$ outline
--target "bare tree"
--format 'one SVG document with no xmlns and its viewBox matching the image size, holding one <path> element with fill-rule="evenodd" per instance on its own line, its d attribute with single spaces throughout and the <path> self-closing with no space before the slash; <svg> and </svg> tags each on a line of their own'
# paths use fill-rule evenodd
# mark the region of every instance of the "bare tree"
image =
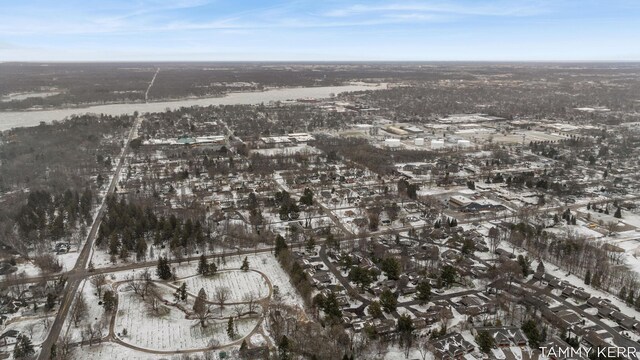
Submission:
<svg viewBox="0 0 640 360">
<path fill-rule="evenodd" d="M 106 284 L 106 279 L 107 281 L 106 275 L 102 274 L 97 274 L 99 275 L 94 275 L 90 280 L 91 284 L 95 287 L 98 294 L 98 297 L 101 299 L 103 286 L 107 285 Z"/>
<path fill-rule="evenodd" d="M 71 359 L 72 348 L 71 344 L 72 340 L 71 336 L 68 333 L 63 336 L 59 337 L 56 343 L 56 360 L 67 360 Z"/>
<path fill-rule="evenodd" d="M 29 338 L 32 339 L 35 327 L 36 327 L 37 323 L 35 322 L 29 322 L 25 327 L 25 328 L 29 335 Z"/>
<path fill-rule="evenodd" d="M 243 315 L 245 314 L 245 308 L 244 304 L 237 304 L 235 305 L 234 306 L 234 312 L 237 318 L 239 318 Z"/>
<path fill-rule="evenodd" d="M 416 345 L 418 351 L 422 359 L 422 360 L 426 360 L 427 355 L 431 352 L 429 349 L 429 343 L 427 339 L 425 338 L 420 338 L 420 339 Z"/>
<path fill-rule="evenodd" d="M 87 324 L 84 329 L 82 333 L 82 341 L 88 341 L 89 347 L 94 343 L 92 342 L 99 340 L 102 336 L 102 330 L 103 328 L 102 321 L 99 321 L 93 324 Z"/>
<path fill-rule="evenodd" d="M 87 304 L 85 300 L 84 296 L 81 291 L 76 297 L 76 299 L 72 309 L 71 316 L 75 327 L 77 328 L 79 324 L 86 316 L 88 312 Z"/>
<path fill-rule="evenodd" d="M 10 282 L 11 281 L 17 281 L 16 284 L 9 287 L 9 291 L 11 292 L 11 296 L 15 298 L 20 299 L 24 296 L 24 292 L 26 289 L 26 285 L 22 282 L 27 276 L 23 270 L 22 272 L 15 274 L 16 273 L 6 275 L 6 280 Z M 43 288 L 44 287 L 40 285 L 36 287 L 39 292 Z M 41 296 L 44 296 L 44 291 L 43 291 Z"/>
<path fill-rule="evenodd" d="M 449 313 L 448 309 L 444 308 L 438 313 L 438 320 L 439 320 L 442 327 L 442 329 L 447 329 L 449 321 Z"/>
<path fill-rule="evenodd" d="M 257 298 L 256 293 L 252 291 L 246 294 L 245 294 L 243 298 L 244 302 L 246 302 L 248 306 L 248 311 L 249 313 L 253 313 L 256 306 L 256 302 Z"/>
<path fill-rule="evenodd" d="M 145 283 L 146 282 L 140 281 L 136 281 L 135 278 L 130 281 L 130 285 L 135 294 L 141 296 L 142 300 L 144 300 L 146 294 Z"/>
<path fill-rule="evenodd" d="M 153 287 L 153 283 L 151 280 L 151 276 L 148 270 L 145 270 L 137 281 L 134 276 L 130 284 L 132 289 L 134 293 L 138 295 L 144 300 L 149 291 Z"/>
<path fill-rule="evenodd" d="M 502 277 L 508 281 L 509 286 L 511 286 L 511 283 L 516 279 L 522 278 L 522 269 L 518 262 L 510 260 L 506 260 L 497 268 Z"/>
<path fill-rule="evenodd" d="M 224 304 L 225 304 L 229 297 L 230 292 L 228 288 L 226 287 L 218 287 L 215 292 L 214 296 L 221 309 L 224 308 Z"/>
<path fill-rule="evenodd" d="M 495 256 L 497 250 L 501 242 L 501 239 L 499 231 L 496 227 L 492 227 L 489 231 L 489 241 L 492 253 Z"/>
<path fill-rule="evenodd" d="M 145 303 L 146 303 L 150 311 L 151 311 L 156 314 L 158 314 L 159 313 L 161 309 L 160 304 L 161 306 L 161 295 L 156 288 L 152 286 L 148 286 L 147 289 L 147 298 L 145 299 Z"/>
<path fill-rule="evenodd" d="M 43 253 L 43 254 L 35 256 L 33 261 L 36 266 L 40 268 L 43 274 L 49 274 L 61 271 L 63 268 L 56 256 L 50 253 Z"/>
</svg>

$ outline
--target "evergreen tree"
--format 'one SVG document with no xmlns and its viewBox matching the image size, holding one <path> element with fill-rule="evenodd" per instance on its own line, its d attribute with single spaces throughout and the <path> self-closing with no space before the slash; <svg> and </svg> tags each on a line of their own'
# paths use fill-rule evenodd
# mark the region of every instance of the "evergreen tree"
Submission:
<svg viewBox="0 0 640 360">
<path fill-rule="evenodd" d="M 244 271 L 248 271 L 249 269 L 249 262 L 247 257 L 245 257 L 241 266 L 240 269 Z"/>
<path fill-rule="evenodd" d="M 416 300 L 418 300 L 419 301 L 421 305 L 423 305 L 429 301 L 431 296 L 431 287 L 428 281 L 426 280 L 421 280 L 417 286 L 416 293 Z"/>
<path fill-rule="evenodd" d="M 209 266 L 208 275 L 212 275 L 216 274 L 218 270 L 217 266 L 213 261 Z"/>
<path fill-rule="evenodd" d="M 278 234 L 275 241 L 275 248 L 274 253 L 276 257 L 284 250 L 286 250 L 288 247 L 286 243 L 286 240 L 282 236 Z"/>
<path fill-rule="evenodd" d="M 591 281 L 591 273 L 589 269 L 587 269 L 587 271 L 585 275 L 585 279 L 584 281 L 585 285 L 590 285 Z"/>
<path fill-rule="evenodd" d="M 389 289 L 386 289 L 381 293 L 380 298 L 380 303 L 385 312 L 390 313 L 396 310 L 397 306 L 397 300 L 395 296 Z"/>
<path fill-rule="evenodd" d="M 451 287 L 452 286 L 456 279 L 457 273 L 456 268 L 450 265 L 445 265 L 442 269 L 442 271 L 440 276 L 440 280 L 443 286 L 447 287 Z"/>
<path fill-rule="evenodd" d="M 529 258 L 522 255 L 518 255 L 517 260 L 519 265 L 520 265 L 522 273 L 524 277 L 528 276 L 530 272 L 530 262 Z"/>
<path fill-rule="evenodd" d="M 331 320 L 336 320 L 342 318 L 342 312 L 339 305 L 336 294 L 332 291 L 327 294 L 328 295 L 324 298 L 323 305 L 323 310 L 327 318 Z"/>
<path fill-rule="evenodd" d="M 479 349 L 483 352 L 487 354 L 490 352 L 493 347 L 495 343 L 494 339 L 488 332 L 484 331 L 483 332 L 479 332 L 475 339 L 478 345 Z"/>
<path fill-rule="evenodd" d="M 109 243 L 109 254 L 114 255 L 118 254 L 120 245 L 120 241 L 119 241 L 117 236 L 114 232 L 111 237 Z"/>
<path fill-rule="evenodd" d="M 206 304 L 207 296 L 206 292 L 203 287 L 199 291 L 197 296 L 194 302 L 193 309 L 194 312 L 200 321 L 202 327 L 204 327 L 206 323 L 205 322 L 209 315 L 209 307 L 207 303 Z"/>
<path fill-rule="evenodd" d="M 462 247 L 461 248 L 461 252 L 466 255 L 472 255 L 475 249 L 475 244 L 471 238 L 465 238 L 463 241 Z"/>
<path fill-rule="evenodd" d="M 35 352 L 33 345 L 30 339 L 24 334 L 20 334 L 17 338 L 17 341 L 15 346 L 13 355 L 15 359 L 23 359 L 30 358 Z"/>
<path fill-rule="evenodd" d="M 619 219 L 622 218 L 621 209 L 619 206 L 614 214 L 614 217 Z"/>
<path fill-rule="evenodd" d="M 248 346 L 246 340 L 247 339 L 244 339 L 241 345 L 239 352 L 240 352 L 240 356 L 244 359 L 246 356 L 246 352 L 248 348 Z"/>
<path fill-rule="evenodd" d="M 147 246 L 147 244 L 143 237 L 139 237 L 136 243 L 136 259 L 139 260 L 146 258 Z"/>
<path fill-rule="evenodd" d="M 413 324 L 411 317 L 407 314 L 402 314 L 404 315 L 401 315 L 397 322 L 396 331 L 400 333 L 401 334 L 411 333 L 414 329 Z"/>
<path fill-rule="evenodd" d="M 56 301 L 56 296 L 52 293 L 48 293 L 46 298 L 45 309 L 48 311 L 52 310 L 54 308 Z"/>
<path fill-rule="evenodd" d="M 227 334 L 230 339 L 233 340 L 235 337 L 236 336 L 235 331 L 233 317 L 230 317 L 228 321 L 227 330 Z"/>
<path fill-rule="evenodd" d="M 204 254 L 202 254 L 199 259 L 199 261 L 197 269 L 197 273 L 201 275 L 208 275 L 209 269 L 209 265 L 206 258 Z"/>
<path fill-rule="evenodd" d="M 313 204 L 313 192 L 309 188 L 305 188 L 303 196 L 301 196 L 300 201 L 300 203 L 305 205 L 310 206 Z"/>
<path fill-rule="evenodd" d="M 178 288 L 174 294 L 174 296 L 176 299 L 176 301 L 186 301 L 187 297 L 187 292 L 186 283 L 182 283 L 180 287 Z"/>
<path fill-rule="evenodd" d="M 278 344 L 278 359 L 281 360 L 288 360 L 291 358 L 290 355 L 290 346 L 288 338 L 284 334 Z"/>
<path fill-rule="evenodd" d="M 541 339 L 540 333 L 537 327 L 536 320 L 530 319 L 523 323 L 521 328 L 529 340 L 529 344 L 532 348 L 536 348 L 539 346 Z"/>
<path fill-rule="evenodd" d="M 307 253 L 311 253 L 314 251 L 315 247 L 315 240 L 313 236 L 310 236 L 306 242 L 305 249 Z"/>
<path fill-rule="evenodd" d="M 103 306 L 106 312 L 110 312 L 111 311 L 115 308 L 116 304 L 116 298 L 114 293 L 110 290 L 106 290 L 103 295 Z"/>
<path fill-rule="evenodd" d="M 353 266 L 350 271 L 348 277 L 349 280 L 355 283 L 362 289 L 364 289 L 370 286 L 373 280 L 370 271 L 364 268 L 357 266 Z"/>
<path fill-rule="evenodd" d="M 591 286 L 595 288 L 599 288 L 600 286 L 600 277 L 599 273 L 594 273 L 596 274 L 592 274 L 591 281 Z"/>
<path fill-rule="evenodd" d="M 163 280 L 168 280 L 172 278 L 172 274 L 171 269 L 169 265 L 168 259 L 165 257 L 161 257 L 158 259 L 157 270 L 156 268 L 156 273 L 159 278 Z"/>
<path fill-rule="evenodd" d="M 627 290 L 625 286 L 623 286 L 620 291 L 619 293 L 619 297 L 624 300 L 626 299 L 627 295 Z"/>
<path fill-rule="evenodd" d="M 388 257 L 383 260 L 381 264 L 381 269 L 389 279 L 394 280 L 398 280 L 400 273 L 400 263 L 396 258 Z"/>
<path fill-rule="evenodd" d="M 372 301 L 368 307 L 368 311 L 369 315 L 375 318 L 381 318 L 383 315 L 382 309 L 379 301 Z"/>
</svg>

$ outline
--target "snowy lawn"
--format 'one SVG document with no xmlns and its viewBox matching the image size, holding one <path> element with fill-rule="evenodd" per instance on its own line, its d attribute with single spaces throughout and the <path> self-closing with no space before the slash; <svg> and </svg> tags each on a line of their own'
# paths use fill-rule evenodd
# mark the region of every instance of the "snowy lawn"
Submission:
<svg viewBox="0 0 640 360">
<path fill-rule="evenodd" d="M 227 334 L 227 319 L 210 321 L 206 327 L 202 327 L 198 320 L 190 320 L 185 318 L 185 313 L 175 307 L 161 305 L 166 313 L 161 315 L 157 315 L 149 311 L 146 304 L 136 295 L 131 291 L 119 292 L 119 304 L 115 327 L 116 331 L 120 333 L 123 328 L 127 328 L 128 336 L 121 338 L 125 342 L 142 348 L 149 349 L 170 351 L 175 350 L 198 349 L 214 346 L 229 344 L 250 334 L 258 324 L 259 317 L 235 319 L 236 331 L 238 336 L 231 340 Z"/>
<path fill-rule="evenodd" d="M 75 359 L 98 360 L 102 360 L 106 359 L 111 360 L 137 360 L 158 359 L 158 354 L 150 354 L 128 348 L 114 343 L 105 342 L 98 345 L 79 347 L 74 349 L 70 358 Z"/>
<path fill-rule="evenodd" d="M 261 272 L 267 276 L 271 282 L 274 288 L 278 288 L 279 296 L 283 303 L 302 308 L 304 303 L 297 291 L 291 284 L 288 276 L 284 271 L 273 254 L 269 253 L 261 253 L 247 256 L 249 263 L 249 268 Z M 226 265 L 219 266 L 219 271 L 226 269 L 239 269 L 245 256 L 226 256 Z M 193 272 L 190 274 L 194 274 L 197 267 L 197 262 L 193 262 Z"/>
<path fill-rule="evenodd" d="M 105 312 L 103 306 L 99 305 L 100 300 L 97 295 L 95 287 L 91 284 L 89 280 L 84 280 L 79 287 L 79 292 L 82 292 L 87 308 L 86 316 L 79 322 L 77 328 L 72 320 L 73 306 L 69 312 L 62 331 L 62 335 L 67 331 L 67 333 L 75 343 L 82 340 L 82 332 L 88 324 L 94 324 L 100 321 L 104 324 L 108 324 L 110 318 Z M 107 334 L 106 327 L 103 331 L 103 335 Z M 74 299 L 74 306 L 78 298 Z M 110 289 L 109 287 L 105 286 L 105 290 Z"/>
<path fill-rule="evenodd" d="M 179 286 L 184 282 L 189 293 L 196 295 L 201 288 L 204 288 L 206 293 L 211 297 L 219 287 L 226 287 L 229 291 L 229 295 L 228 302 L 238 302 L 245 301 L 245 297 L 250 294 L 254 294 L 256 299 L 262 299 L 269 296 L 269 287 L 266 279 L 260 273 L 253 271 L 230 270 L 219 272 L 211 276 L 206 276 L 198 275 L 178 280 L 172 284 Z"/>
</svg>

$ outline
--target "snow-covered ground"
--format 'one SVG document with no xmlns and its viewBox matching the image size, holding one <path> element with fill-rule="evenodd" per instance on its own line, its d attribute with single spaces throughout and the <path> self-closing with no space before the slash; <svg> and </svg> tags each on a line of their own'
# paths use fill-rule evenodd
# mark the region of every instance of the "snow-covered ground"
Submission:
<svg viewBox="0 0 640 360">
<path fill-rule="evenodd" d="M 227 334 L 227 319 L 216 319 L 209 322 L 204 328 L 197 319 L 187 319 L 184 312 L 172 306 L 158 305 L 167 313 L 156 314 L 132 291 L 120 291 L 119 295 L 118 314 L 116 318 L 115 331 L 121 333 L 123 329 L 127 329 L 127 336 L 121 336 L 122 341 L 142 348 L 154 350 L 180 350 L 205 348 L 212 345 L 222 345 L 231 343 L 248 335 L 258 324 L 258 317 L 235 319 L 235 324 L 238 337 L 231 340 Z"/>
<path fill-rule="evenodd" d="M 23 334 L 27 335 L 35 346 L 43 342 L 48 334 L 49 329 L 55 317 L 55 312 L 45 316 L 40 311 L 37 315 L 26 316 L 17 317 L 7 321 L 6 326 L 2 330 L 3 333 L 10 330 L 16 330 Z"/>
<path fill-rule="evenodd" d="M 182 283 L 186 283 L 188 293 L 197 294 L 202 287 L 211 298 L 218 288 L 225 287 L 229 290 L 228 302 L 241 302 L 250 294 L 254 295 L 255 299 L 262 299 L 269 296 L 269 287 L 265 278 L 260 273 L 253 271 L 230 270 L 219 272 L 211 276 L 205 276 L 199 275 L 177 280 L 174 284 L 177 286 Z"/>
<path fill-rule="evenodd" d="M 304 303 L 297 291 L 290 282 L 289 277 L 284 271 L 276 259 L 275 256 L 269 253 L 259 253 L 261 254 L 248 255 L 247 258 L 250 265 L 250 269 L 254 269 L 263 273 L 268 277 L 274 287 L 278 287 L 279 296 L 285 304 L 302 308 Z M 227 259 L 227 264 L 224 268 L 232 268 L 239 269 L 245 256 L 229 256 Z"/>
<path fill-rule="evenodd" d="M 146 353 L 128 348 L 115 343 L 106 342 L 96 345 L 73 348 L 71 359 L 102 360 L 140 360 L 157 359 L 159 358 L 157 354 Z M 161 358 L 170 358 L 169 356 Z"/>
<path fill-rule="evenodd" d="M 60 335 L 68 334 L 73 342 L 82 341 L 82 331 L 89 324 L 94 324 L 101 322 L 106 325 L 109 320 L 103 308 L 99 303 L 100 301 L 95 288 L 88 280 L 84 280 L 79 287 L 79 294 L 81 291 L 87 306 L 87 313 L 84 319 L 76 327 L 72 320 L 73 306 L 69 312 L 63 329 Z M 106 335 L 106 329 L 104 329 L 103 334 Z M 74 299 L 74 305 L 78 298 Z"/>
</svg>

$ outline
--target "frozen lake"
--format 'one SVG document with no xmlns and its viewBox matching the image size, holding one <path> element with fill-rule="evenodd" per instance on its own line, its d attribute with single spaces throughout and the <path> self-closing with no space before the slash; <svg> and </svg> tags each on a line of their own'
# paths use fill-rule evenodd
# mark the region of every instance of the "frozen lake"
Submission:
<svg viewBox="0 0 640 360">
<path fill-rule="evenodd" d="M 164 112 L 167 108 L 174 109 L 182 107 L 220 105 L 253 104 L 267 103 L 271 101 L 282 101 L 306 98 L 328 98 L 332 94 L 336 94 L 344 92 L 385 89 L 387 84 L 354 84 L 350 85 L 325 87 L 308 87 L 273 89 L 260 92 L 241 92 L 231 93 L 223 97 L 188 99 L 147 103 L 113 104 L 92 106 L 81 108 L 71 108 L 63 109 L 5 112 L 0 112 L 0 131 L 18 127 L 36 126 L 41 122 L 49 122 L 55 120 L 61 120 L 72 115 L 91 113 L 112 115 L 133 114 L 136 110 L 140 113 L 151 112 Z"/>
</svg>

